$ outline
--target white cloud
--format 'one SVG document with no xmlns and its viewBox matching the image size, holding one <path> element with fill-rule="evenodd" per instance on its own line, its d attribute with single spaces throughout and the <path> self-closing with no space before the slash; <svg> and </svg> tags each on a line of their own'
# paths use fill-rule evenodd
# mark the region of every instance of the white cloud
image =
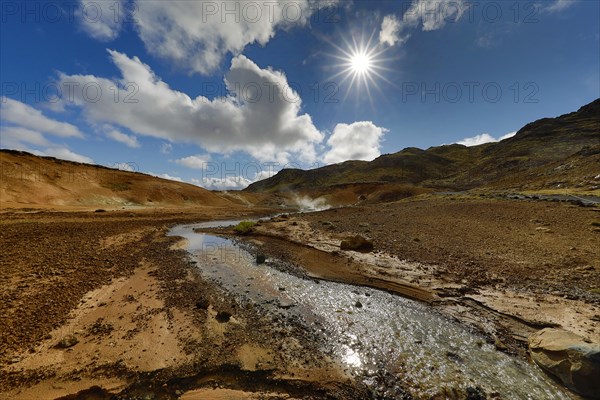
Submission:
<svg viewBox="0 0 600 400">
<path fill-rule="evenodd" d="M 225 173 L 220 176 L 205 176 L 200 179 L 192 178 L 190 182 L 195 185 L 211 190 L 240 190 L 245 188 L 249 185 L 260 180 L 274 176 L 279 171 L 269 170 L 261 170 L 252 176 L 236 175 L 230 175 Z"/>
<path fill-rule="evenodd" d="M 149 175 L 157 177 L 164 179 L 180 182 L 184 183 L 184 180 L 181 178 L 176 176 L 172 176 L 166 173 L 161 174 L 157 174 L 152 172 L 148 172 Z"/>
<path fill-rule="evenodd" d="M 106 132 L 106 136 L 116 141 L 124 144 L 129 147 L 134 148 L 139 148 L 140 145 L 136 137 L 132 135 L 127 135 L 113 128 L 111 128 Z"/>
<path fill-rule="evenodd" d="M 395 44 L 402 45 L 411 37 L 409 31 L 420 27 L 424 31 L 431 31 L 443 28 L 446 24 L 458 21 L 469 7 L 469 3 L 464 0 L 413 0 L 413 1 L 400 20 L 395 15 L 388 15 L 384 17 L 381 28 L 379 40 L 383 44 L 387 44 L 391 46 Z"/>
<path fill-rule="evenodd" d="M 132 58 L 115 51 L 109 51 L 111 58 L 121 72 L 122 78 L 118 81 L 90 75 L 60 75 L 61 83 L 77 83 L 82 86 L 91 82 L 101 87 L 103 92 L 110 93 L 110 88 L 125 87 L 127 83 L 136 82 L 136 93 L 130 85 L 128 95 L 137 102 L 115 102 L 111 96 L 103 96 L 96 102 L 88 102 L 78 90 L 69 105 L 80 107 L 90 123 L 106 123 L 126 128 L 138 135 L 145 135 L 176 142 L 195 143 L 211 153 L 228 154 L 237 151 L 244 151 L 259 160 L 286 163 L 290 157 L 294 156 L 305 162 L 313 162 L 316 158 L 315 144 L 322 142 L 323 135 L 314 125 L 309 114 L 301 114 L 301 100 L 299 95 L 291 89 L 284 74 L 270 68 L 262 69 L 246 57 L 242 55 L 233 58 L 229 72 L 225 75 L 225 84 L 231 95 L 210 100 L 202 96 L 192 99 L 186 94 L 172 89 L 136 57 Z"/>
<path fill-rule="evenodd" d="M 83 163 L 93 164 L 94 162 L 91 158 L 74 152 L 64 147 L 52 147 L 46 149 L 42 151 L 36 152 L 38 155 L 55 157 L 56 158 L 78 162 Z"/>
<path fill-rule="evenodd" d="M 122 28 L 123 22 L 127 18 L 125 6 L 126 0 L 79 0 L 78 17 L 81 26 L 86 33 L 93 38 L 102 41 L 109 41 L 115 39 L 119 34 Z"/>
<path fill-rule="evenodd" d="M 0 127 L 0 147 L 10 149 L 24 151 L 39 156 L 45 156 L 83 163 L 94 164 L 93 159 L 83 155 L 74 152 L 66 147 L 47 141 L 41 133 L 29 130 L 25 128 L 17 127 L 6 127 Z M 30 145 L 43 148 L 42 150 L 30 147 Z"/>
<path fill-rule="evenodd" d="M 222 178 L 208 178 L 198 179 L 192 178 L 191 181 L 192 184 L 211 190 L 240 190 L 246 187 L 255 181 L 241 176 L 229 176 Z"/>
<path fill-rule="evenodd" d="M 40 132 L 21 127 L 13 126 L 0 126 L 0 145 L 5 148 L 20 149 L 26 147 L 24 143 L 40 146 L 47 146 L 52 145 Z"/>
<path fill-rule="evenodd" d="M 515 136 L 516 132 L 511 132 L 505 135 L 504 135 L 499 138 L 495 138 L 487 133 L 480 134 L 473 137 L 465 138 L 455 143 L 470 147 L 475 146 L 487 143 L 496 142 Z"/>
<path fill-rule="evenodd" d="M 555 0 L 555 1 L 545 7 L 545 10 L 552 13 L 553 12 L 560 12 L 570 7 L 574 4 L 575 4 L 576 0 Z"/>
<path fill-rule="evenodd" d="M 381 30 L 379 36 L 379 40 L 381 44 L 386 44 L 392 46 L 396 44 L 402 45 L 409 39 L 410 35 L 408 34 L 401 37 L 400 34 L 401 24 L 397 17 L 393 15 L 386 15 L 382 21 Z"/>
<path fill-rule="evenodd" d="M 42 112 L 24 103 L 5 97 L 0 97 L 0 114 L 1 120 L 9 122 L 29 129 L 62 137 L 76 137 L 81 138 L 84 136 L 77 127 L 71 124 L 54 120 L 44 116 Z"/>
<path fill-rule="evenodd" d="M 169 154 L 171 153 L 173 148 L 172 144 L 168 143 L 163 143 L 160 148 L 160 152 L 163 154 Z"/>
<path fill-rule="evenodd" d="M 210 155 L 195 155 L 179 159 L 175 161 L 176 163 L 192 169 L 204 169 L 211 158 Z"/>
<path fill-rule="evenodd" d="M 515 136 L 517 132 L 516 131 L 514 132 L 510 132 L 502 136 L 497 140 L 500 141 L 501 141 Z"/>
<path fill-rule="evenodd" d="M 107 167 L 123 171 L 132 172 L 138 172 L 138 168 L 136 164 L 132 162 L 127 163 L 123 162 L 117 162 L 109 165 L 106 165 Z"/>
<path fill-rule="evenodd" d="M 490 135 L 486 133 L 482 134 L 480 134 L 473 137 L 465 138 L 455 143 L 460 144 L 469 147 L 497 141 L 495 138 Z"/>
<path fill-rule="evenodd" d="M 40 156 L 49 156 L 72 161 L 94 164 L 91 158 L 71 151 L 66 146 L 54 143 L 48 140 L 43 133 L 64 137 L 73 137 L 82 138 L 83 134 L 74 125 L 54 120 L 44 116 L 41 111 L 18 101 L 0 96 L 0 115 L 4 123 L 8 122 L 17 125 L 0 125 L 0 147 L 24 151 Z M 31 145 L 38 148 L 30 148 Z"/>
<path fill-rule="evenodd" d="M 323 157 L 323 161 L 328 164 L 337 163 L 348 160 L 372 160 L 380 155 L 381 141 L 384 135 L 388 130 L 384 128 L 378 127 L 368 120 L 351 124 L 337 124 L 327 142 L 330 149 Z"/>
<path fill-rule="evenodd" d="M 134 17 L 139 35 L 149 52 L 195 72 L 206 74 L 215 70 L 225 55 L 231 53 L 235 55 L 240 54 L 247 45 L 257 43 L 264 46 L 275 36 L 276 30 L 305 25 L 314 11 L 335 4 L 338 0 L 276 0 L 253 2 L 242 0 L 220 1 L 189 1 L 185 0 L 163 1 L 154 1 L 136 0 Z"/>
</svg>

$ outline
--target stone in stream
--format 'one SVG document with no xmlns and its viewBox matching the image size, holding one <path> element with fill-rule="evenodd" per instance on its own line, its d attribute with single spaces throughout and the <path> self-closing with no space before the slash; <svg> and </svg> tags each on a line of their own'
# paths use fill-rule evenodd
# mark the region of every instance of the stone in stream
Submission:
<svg viewBox="0 0 600 400">
<path fill-rule="evenodd" d="M 600 344 L 587 342 L 580 336 L 564 330 L 552 328 L 545 328 L 532 335 L 529 339 L 529 349 L 533 360 L 542 368 L 559 379 L 567 387 L 585 396 L 595 399 L 600 399 Z"/>
<path fill-rule="evenodd" d="M 263 254 L 257 254 L 256 259 L 256 263 L 257 265 L 264 264 L 266 261 L 266 256 Z"/>
</svg>

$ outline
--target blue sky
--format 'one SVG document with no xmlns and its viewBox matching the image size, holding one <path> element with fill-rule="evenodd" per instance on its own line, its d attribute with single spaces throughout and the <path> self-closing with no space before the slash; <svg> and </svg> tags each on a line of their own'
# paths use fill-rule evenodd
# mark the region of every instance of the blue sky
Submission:
<svg viewBox="0 0 600 400">
<path fill-rule="evenodd" d="M 140 171 L 216 189 L 239 188 L 284 167 L 308 168 L 351 159 L 370 159 L 408 147 L 428 147 L 458 142 L 470 145 L 507 137 L 530 121 L 573 111 L 600 96 L 600 2 L 593 0 L 506 1 L 430 0 L 391 1 L 300 0 L 254 1 L 143 1 L 123 0 L 22 2 L 6 0 L 1 3 L 0 92 L 0 145 L 46 155 Z"/>
</svg>

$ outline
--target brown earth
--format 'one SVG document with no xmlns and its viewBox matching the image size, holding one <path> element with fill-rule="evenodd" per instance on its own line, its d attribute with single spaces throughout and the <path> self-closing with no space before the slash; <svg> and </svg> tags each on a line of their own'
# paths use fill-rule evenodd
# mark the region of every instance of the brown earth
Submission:
<svg viewBox="0 0 600 400">
<path fill-rule="evenodd" d="M 240 201 L 230 197 L 226 198 L 216 192 L 212 192 L 194 185 L 158 178 L 150 175 L 100 166 L 61 160 L 49 157 L 40 157 L 24 152 L 8 150 L 0 150 L 0 208 L 5 209 L 9 208 L 20 209 L 27 207 L 31 208 L 58 209 L 67 211 L 80 210 L 135 208 L 177 207 L 184 208 L 203 206 L 234 207 L 239 205 Z M 129 163 L 126 168 L 135 169 L 135 165 Z"/>
<path fill-rule="evenodd" d="M 539 329 L 550 326 L 561 326 L 598 343 L 600 338 L 600 209 L 551 202 L 483 199 L 456 195 L 452 196 L 426 196 L 389 204 L 333 209 L 321 212 L 280 217 L 259 223 L 250 239 L 260 247 L 260 251 L 286 260 L 304 269 L 314 277 L 380 288 L 429 303 L 435 307 L 484 332 L 500 349 L 525 356 L 527 336 Z M 369 254 L 340 250 L 340 241 L 357 233 L 373 240 L 375 251 Z"/>
<path fill-rule="evenodd" d="M 172 224 L 239 217 L 248 213 L 224 208 L 189 212 L 108 212 L 104 213 L 10 212 L 1 213 L 0 239 L 0 398 L 43 399 L 77 394 L 82 398 L 108 398 L 116 392 L 126 397 L 183 398 L 352 398 L 352 392 L 360 398 L 361 389 L 352 385 L 339 367 L 316 351 L 312 339 L 296 325 L 278 325 L 252 307 L 240 305 L 226 293 L 203 280 L 189 261 L 177 238 L 165 237 L 167 229 Z"/>
</svg>

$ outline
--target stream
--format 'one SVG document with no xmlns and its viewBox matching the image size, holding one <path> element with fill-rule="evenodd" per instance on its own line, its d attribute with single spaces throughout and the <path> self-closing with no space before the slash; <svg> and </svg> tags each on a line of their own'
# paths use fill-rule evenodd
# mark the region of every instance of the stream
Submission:
<svg viewBox="0 0 600 400">
<path fill-rule="evenodd" d="M 187 249 L 205 279 L 216 283 L 243 303 L 252 303 L 281 320 L 292 319 L 299 321 L 323 343 L 323 351 L 344 366 L 347 373 L 371 387 L 392 396 L 402 388 L 415 398 L 426 398 L 443 393 L 477 393 L 479 387 L 489 398 L 542 400 L 571 398 L 566 391 L 559 387 L 537 367 L 499 352 L 480 335 L 436 312 L 424 304 L 382 291 L 338 283 L 305 279 L 277 270 L 268 263 L 257 265 L 253 256 L 231 240 L 216 236 L 194 232 L 194 228 L 207 228 L 232 225 L 239 221 L 214 221 L 200 224 L 175 226 L 168 235 L 184 237 L 187 241 Z M 382 382 L 381 375 L 394 377 Z"/>
</svg>

